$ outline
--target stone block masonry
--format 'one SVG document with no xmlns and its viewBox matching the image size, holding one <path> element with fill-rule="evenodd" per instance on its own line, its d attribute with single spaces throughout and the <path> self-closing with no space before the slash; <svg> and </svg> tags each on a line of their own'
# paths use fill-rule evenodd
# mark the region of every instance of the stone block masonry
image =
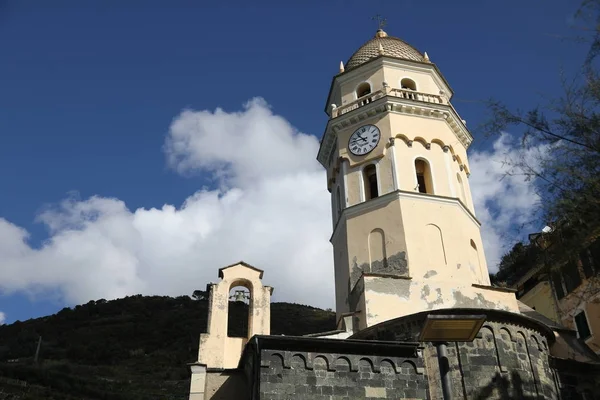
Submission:
<svg viewBox="0 0 600 400">
<path fill-rule="evenodd" d="M 260 400 L 291 399 L 297 400 L 366 399 L 428 399 L 428 383 L 421 362 L 418 358 L 393 357 L 351 354 L 302 352 L 267 350 L 263 350 L 261 354 L 260 385 Z"/>
</svg>

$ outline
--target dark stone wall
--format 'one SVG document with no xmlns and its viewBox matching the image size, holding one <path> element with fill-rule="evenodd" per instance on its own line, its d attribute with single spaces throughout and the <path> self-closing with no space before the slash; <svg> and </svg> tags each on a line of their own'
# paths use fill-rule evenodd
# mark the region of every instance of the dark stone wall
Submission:
<svg viewBox="0 0 600 400">
<path fill-rule="evenodd" d="M 488 315 L 486 322 L 473 342 L 448 343 L 447 348 L 454 399 L 489 399 L 557 399 L 559 390 L 555 378 L 555 372 L 550 368 L 549 359 L 550 354 L 546 337 L 542 335 L 540 331 L 525 323 L 521 324 Z M 379 329 L 368 332 L 361 339 L 404 341 L 416 340 L 418 336 L 423 322 L 408 318 L 384 324 Z M 430 343 L 423 343 L 423 354 L 426 374 L 429 378 L 429 386 L 431 398 L 442 398 L 436 347 Z"/>
<path fill-rule="evenodd" d="M 488 322 L 481 330 L 479 335 L 473 342 L 463 343 L 454 343 L 450 352 L 451 360 L 456 360 L 453 377 L 461 385 L 455 385 L 456 396 L 477 399 L 552 399 L 557 398 L 557 390 L 553 374 L 549 366 L 547 341 L 536 332 L 521 326 L 516 326 L 492 322 Z"/>
<path fill-rule="evenodd" d="M 428 384 L 422 358 L 408 358 L 345 354 L 300 352 L 272 350 L 261 350 L 260 384 L 260 400 L 291 399 L 297 400 L 364 399 L 429 399 Z"/>
<path fill-rule="evenodd" d="M 253 400 L 293 399 L 298 400 L 407 399 L 442 399 L 442 394 L 436 345 L 429 343 L 415 343 L 424 322 L 409 316 L 361 332 L 349 340 L 334 340 L 270 336 L 258 339 L 245 353 L 248 364 L 247 375 Z M 552 332 L 517 315 L 503 315 L 499 312 L 490 312 L 478 336 L 471 342 L 454 342 L 446 344 L 454 399 L 484 400 L 489 399 L 512 400 L 554 399 L 569 400 L 599 398 L 600 365 L 595 368 L 589 364 L 551 358 L 548 341 Z"/>
</svg>

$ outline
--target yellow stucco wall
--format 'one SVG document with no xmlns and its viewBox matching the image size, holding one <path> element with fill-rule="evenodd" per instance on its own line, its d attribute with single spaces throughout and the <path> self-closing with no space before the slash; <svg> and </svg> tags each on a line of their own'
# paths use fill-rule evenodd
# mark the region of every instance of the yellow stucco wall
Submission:
<svg viewBox="0 0 600 400">
<path fill-rule="evenodd" d="M 575 315 L 582 311 L 586 312 L 586 317 L 592 336 L 585 341 L 588 346 L 596 352 L 600 352 L 600 294 L 598 294 L 597 286 L 598 284 L 596 280 L 586 280 L 582 281 L 581 285 L 558 302 L 563 325 L 572 329 L 576 329 L 574 319 Z"/>
<path fill-rule="evenodd" d="M 438 118 L 434 112 L 395 112 L 385 106 L 385 99 L 377 102 L 380 111 L 363 114 L 357 119 L 360 109 L 344 114 L 345 122 L 335 129 L 337 144 L 334 160 L 327 171 L 329 189 L 334 193 L 339 188 L 346 209 L 339 218 L 332 198 L 334 231 L 332 237 L 336 278 L 336 307 L 338 314 L 357 310 L 360 298 L 364 299 L 364 306 L 370 305 L 370 315 L 386 315 L 391 305 L 386 305 L 386 301 L 402 303 L 402 313 L 413 313 L 428 310 L 432 303 L 451 307 L 460 303 L 454 296 L 479 299 L 493 308 L 517 310 L 515 294 L 473 289 L 472 284 L 485 286 L 490 284 L 479 224 L 475 216 L 469 181 L 469 168 L 465 142 L 459 138 L 449 118 Z M 356 88 L 363 82 L 370 82 L 373 92 L 382 89 L 384 80 L 392 89 L 399 88 L 401 79 L 409 78 L 416 82 L 417 91 L 434 95 L 451 96 L 450 90 L 435 69 L 409 63 L 377 61 L 345 76 L 339 77 L 334 86 L 341 96 L 339 106 L 356 100 Z M 408 301 L 386 296 L 368 288 L 357 298 L 355 286 L 363 273 L 377 273 L 412 278 L 412 285 L 430 286 L 443 291 L 441 300 L 425 301 L 418 296 Z M 350 153 L 347 142 L 354 131 L 367 124 L 377 125 L 382 136 L 377 146 L 367 155 L 357 156 Z M 370 200 L 366 198 L 364 167 L 371 164 L 376 165 L 380 198 Z M 429 167 L 429 194 L 418 193 L 415 162 L 418 158 L 424 160 Z M 458 283 L 464 286 L 458 295 L 453 291 Z M 372 321 L 367 315 L 362 320 L 365 325 L 370 325 Z M 398 285 L 399 279 L 389 278 Z M 376 313 L 374 307 L 384 307 Z M 397 310 L 388 312 L 397 316 Z M 454 112 L 450 105 L 447 112 Z"/>
<path fill-rule="evenodd" d="M 361 279 L 364 286 L 363 292 L 354 294 L 364 296 L 364 308 L 363 317 L 366 321 L 365 326 L 372 326 L 385 321 L 423 311 L 447 308 L 474 308 L 493 309 L 518 312 L 518 304 L 514 293 L 475 287 L 461 280 L 449 281 L 438 281 L 423 279 L 395 279 L 373 276 L 366 276 Z"/>
<path fill-rule="evenodd" d="M 537 285 L 522 296 L 519 300 L 530 307 L 534 308 L 538 312 L 550 319 L 560 324 L 560 319 L 557 310 L 556 304 L 550 283 L 546 281 L 537 283 Z"/>
</svg>

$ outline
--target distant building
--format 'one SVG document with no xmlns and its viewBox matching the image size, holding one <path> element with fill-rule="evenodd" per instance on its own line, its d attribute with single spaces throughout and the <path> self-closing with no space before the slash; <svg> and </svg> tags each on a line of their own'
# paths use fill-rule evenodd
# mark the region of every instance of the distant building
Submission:
<svg viewBox="0 0 600 400">
<path fill-rule="evenodd" d="M 329 117 L 317 157 L 327 172 L 326 186 L 331 194 L 333 252 L 335 276 L 337 331 L 304 336 L 270 336 L 270 287 L 261 284 L 263 271 L 241 262 L 219 270 L 220 283 L 208 285 L 210 310 L 208 332 L 201 334 L 198 361 L 192 365 L 190 400 L 363 399 L 595 399 L 600 391 L 600 359 L 574 333 L 517 300 L 514 289 L 491 287 L 484 250 L 470 190 L 467 150 L 473 139 L 464 121 L 452 105 L 453 90 L 429 56 L 381 29 L 349 58 L 333 79 L 325 108 Z M 248 334 L 241 338 L 227 336 L 229 295 L 236 286 L 246 287 L 250 293 Z"/>
<path fill-rule="evenodd" d="M 502 274 L 501 279 L 505 280 L 509 286 L 517 290 L 517 298 L 524 303 L 560 325 L 577 332 L 577 336 L 583 340 L 596 354 L 600 354 L 600 239 L 590 240 L 590 244 L 583 249 L 577 256 L 567 260 L 555 258 L 544 254 L 554 245 L 549 233 L 540 232 L 530 235 L 530 246 L 534 246 L 541 255 L 535 264 L 508 274 Z"/>
</svg>

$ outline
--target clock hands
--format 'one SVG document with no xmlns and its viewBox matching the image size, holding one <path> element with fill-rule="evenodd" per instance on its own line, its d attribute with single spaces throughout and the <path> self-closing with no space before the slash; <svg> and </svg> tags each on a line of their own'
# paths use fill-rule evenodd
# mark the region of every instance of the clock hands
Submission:
<svg viewBox="0 0 600 400">
<path fill-rule="evenodd" d="M 367 139 L 363 137 L 359 134 L 357 134 L 358 138 L 358 139 L 356 139 L 351 142 L 352 144 L 356 144 L 357 140 L 359 139 L 363 141 L 365 142 L 369 141 Z"/>
</svg>

